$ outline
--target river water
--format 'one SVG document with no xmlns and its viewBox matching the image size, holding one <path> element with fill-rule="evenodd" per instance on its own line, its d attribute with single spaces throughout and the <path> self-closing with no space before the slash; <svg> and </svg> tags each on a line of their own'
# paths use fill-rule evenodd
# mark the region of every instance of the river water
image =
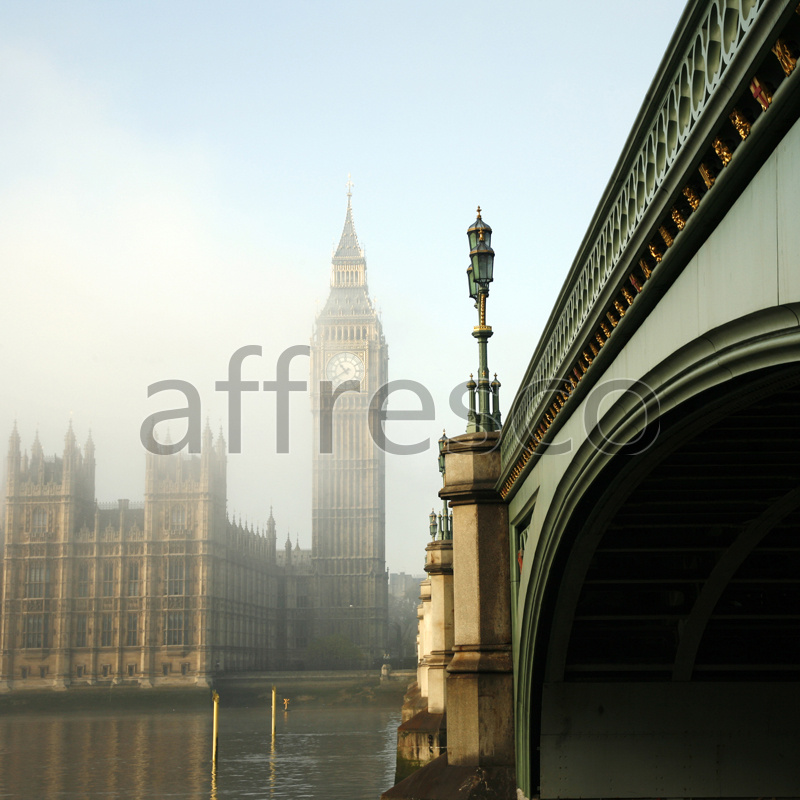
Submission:
<svg viewBox="0 0 800 800">
<path fill-rule="evenodd" d="M 144 800 L 179 799 L 227 800 L 235 798 L 312 798 L 316 800 L 376 800 L 394 781 L 398 712 L 366 708 L 350 709 L 300 709 L 279 713 L 276 738 L 272 742 L 270 709 L 219 708 L 219 753 L 216 771 L 211 764 L 212 711 L 68 711 L 57 714 L 4 711 L 0 719 L 0 797 L 30 800 L 63 798 Z"/>
</svg>

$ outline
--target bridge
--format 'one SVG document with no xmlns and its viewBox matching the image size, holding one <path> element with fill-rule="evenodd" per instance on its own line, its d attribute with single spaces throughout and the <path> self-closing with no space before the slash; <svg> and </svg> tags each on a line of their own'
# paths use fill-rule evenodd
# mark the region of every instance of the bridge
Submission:
<svg viewBox="0 0 800 800">
<path fill-rule="evenodd" d="M 800 8 L 796 0 L 690 0 L 677 27 L 499 433 L 495 413 L 482 434 L 472 401 L 471 433 L 441 441 L 442 495 L 452 509 L 452 539 L 428 545 L 426 571 L 446 588 L 441 552 L 452 549 L 452 598 L 425 612 L 419 686 L 436 681 L 437 690 L 408 712 L 421 711 L 400 729 L 407 749 L 423 766 L 383 795 L 386 799 L 519 798 L 800 798 L 800 358 Z M 481 230 L 482 252 L 490 253 L 491 229 L 479 218 L 470 230 Z"/>
<path fill-rule="evenodd" d="M 498 491 L 508 511 L 517 785 L 527 798 L 800 797 L 800 381 L 800 69 L 800 8 L 795 0 L 715 0 L 688 3 L 537 346 L 502 429 Z"/>
</svg>

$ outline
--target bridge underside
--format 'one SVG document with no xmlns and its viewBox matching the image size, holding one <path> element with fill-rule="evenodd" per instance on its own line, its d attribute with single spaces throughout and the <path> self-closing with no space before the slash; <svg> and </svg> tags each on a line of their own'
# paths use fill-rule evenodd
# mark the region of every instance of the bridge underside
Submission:
<svg viewBox="0 0 800 800">
<path fill-rule="evenodd" d="M 796 364 L 755 372 L 695 397 L 662 417 L 652 445 L 636 455 L 623 452 L 614 457 L 574 513 L 562 541 L 569 543 L 552 600 L 555 613 L 541 676 L 541 718 L 531 725 L 539 728 L 541 797 L 799 797 L 800 785 L 800 617 L 800 367 Z"/>
<path fill-rule="evenodd" d="M 674 448 L 651 466 L 646 463 L 659 458 L 658 447 L 626 466 L 616 483 L 615 490 L 627 495 L 602 533 L 585 577 L 576 608 L 564 672 L 568 680 L 685 680 L 756 679 L 777 680 L 800 678 L 800 411 L 800 378 L 793 376 L 793 385 L 772 386 L 770 376 L 744 382 L 733 395 L 716 402 L 704 395 L 694 400 L 695 412 L 684 407 L 662 422 L 663 449 Z M 705 424 L 706 428 L 691 435 L 691 428 Z"/>
</svg>

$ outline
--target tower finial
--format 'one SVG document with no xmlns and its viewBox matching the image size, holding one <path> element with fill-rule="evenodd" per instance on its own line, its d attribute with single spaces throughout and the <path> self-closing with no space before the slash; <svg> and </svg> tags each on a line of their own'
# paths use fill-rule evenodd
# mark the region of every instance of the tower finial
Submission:
<svg viewBox="0 0 800 800">
<path fill-rule="evenodd" d="M 331 287 L 351 286 L 366 286 L 366 264 L 363 251 L 359 244 L 354 224 L 351 200 L 353 183 L 348 175 L 347 190 L 347 206 L 345 220 L 339 243 L 334 252 L 332 260 Z"/>
<path fill-rule="evenodd" d="M 65 436 L 65 446 L 66 450 L 72 450 L 76 445 L 76 439 L 74 433 L 72 421 L 72 417 L 70 416 L 67 432 Z"/>
<path fill-rule="evenodd" d="M 479 205 L 477 208 L 477 219 L 482 219 L 481 214 L 481 208 Z"/>
<path fill-rule="evenodd" d="M 17 421 L 15 418 L 13 428 L 9 440 L 9 452 L 19 453 L 21 441 L 17 426 Z"/>
</svg>

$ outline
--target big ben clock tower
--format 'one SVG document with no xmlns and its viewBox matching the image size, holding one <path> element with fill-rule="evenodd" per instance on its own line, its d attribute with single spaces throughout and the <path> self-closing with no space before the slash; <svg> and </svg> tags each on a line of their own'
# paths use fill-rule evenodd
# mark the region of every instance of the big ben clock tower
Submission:
<svg viewBox="0 0 800 800">
<path fill-rule="evenodd" d="M 386 647 L 388 590 L 385 562 L 385 476 L 384 453 L 374 440 L 369 427 L 370 402 L 379 388 L 387 382 L 388 352 L 380 321 L 368 293 L 365 258 L 354 228 L 351 204 L 351 185 L 348 181 L 347 210 L 342 235 L 332 260 L 331 287 L 327 302 L 317 318 L 311 344 L 311 380 L 314 433 L 312 504 L 312 561 L 317 583 L 316 602 L 317 636 L 341 635 L 358 647 L 370 667 L 383 656 Z"/>
</svg>

